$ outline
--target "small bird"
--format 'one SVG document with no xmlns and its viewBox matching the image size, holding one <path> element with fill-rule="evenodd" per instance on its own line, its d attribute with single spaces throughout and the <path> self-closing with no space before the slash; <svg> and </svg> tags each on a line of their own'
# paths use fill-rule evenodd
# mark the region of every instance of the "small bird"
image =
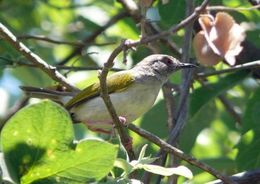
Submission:
<svg viewBox="0 0 260 184">
<path fill-rule="evenodd" d="M 183 68 L 192 68 L 196 65 L 186 63 L 182 63 L 173 57 L 171 56 L 159 54 L 154 54 L 145 58 L 131 69 L 118 72 L 112 74 L 107 77 L 107 87 L 110 98 L 114 106 L 120 121 L 124 124 L 130 123 L 148 111 L 153 105 L 163 84 L 164 84 L 172 73 Z M 84 123 L 90 130 L 110 134 L 113 129 L 113 122 L 103 100 L 100 96 L 100 83 L 98 82 L 87 87 L 76 95 L 68 92 L 61 92 L 40 88 L 21 86 L 21 89 L 25 91 L 31 97 L 49 98 L 55 101 L 60 101 L 71 114 L 74 120 Z"/>
</svg>

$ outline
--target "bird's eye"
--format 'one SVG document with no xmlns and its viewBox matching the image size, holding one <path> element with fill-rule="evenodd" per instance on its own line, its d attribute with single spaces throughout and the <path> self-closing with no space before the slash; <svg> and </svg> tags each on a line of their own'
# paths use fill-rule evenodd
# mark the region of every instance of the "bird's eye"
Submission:
<svg viewBox="0 0 260 184">
<path fill-rule="evenodd" d="M 171 65 L 172 64 L 172 60 L 168 58 L 165 59 L 167 65 Z"/>
</svg>

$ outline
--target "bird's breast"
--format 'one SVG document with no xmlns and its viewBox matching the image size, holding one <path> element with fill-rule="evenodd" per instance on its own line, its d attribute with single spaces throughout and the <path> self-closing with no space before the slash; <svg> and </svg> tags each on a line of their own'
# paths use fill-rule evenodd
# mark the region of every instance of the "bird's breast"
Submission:
<svg viewBox="0 0 260 184">
<path fill-rule="evenodd" d="M 154 85 L 148 84 L 137 83 L 130 86 L 125 90 L 118 92 L 110 94 L 110 98 L 115 108 L 118 115 L 124 117 L 129 123 L 133 121 L 142 115 L 151 108 L 154 103 L 161 87 L 158 83 Z M 83 104 L 73 108 L 72 111 L 75 115 L 77 120 L 87 122 L 85 121 L 98 122 L 98 121 L 102 122 L 110 120 L 111 122 L 111 118 L 101 97 L 97 97 L 90 100 Z"/>
</svg>

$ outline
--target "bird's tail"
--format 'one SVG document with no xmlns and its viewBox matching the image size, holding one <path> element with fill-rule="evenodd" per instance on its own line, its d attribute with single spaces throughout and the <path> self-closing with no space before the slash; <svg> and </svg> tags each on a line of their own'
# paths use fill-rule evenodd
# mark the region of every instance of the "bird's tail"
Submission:
<svg viewBox="0 0 260 184">
<path fill-rule="evenodd" d="M 72 98 L 75 94 L 71 92 L 59 91 L 48 89 L 35 87 L 27 86 L 20 86 L 20 90 L 21 88 L 25 93 L 28 96 L 34 98 L 39 98 L 43 99 L 46 98 L 54 101 L 60 103 L 64 104 Z"/>
</svg>

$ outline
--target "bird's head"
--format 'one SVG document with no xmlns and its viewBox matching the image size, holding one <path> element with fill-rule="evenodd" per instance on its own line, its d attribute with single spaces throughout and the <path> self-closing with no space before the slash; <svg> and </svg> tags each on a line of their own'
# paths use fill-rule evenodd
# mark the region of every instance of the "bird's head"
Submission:
<svg viewBox="0 0 260 184">
<path fill-rule="evenodd" d="M 182 63 L 178 60 L 175 58 L 171 56 L 160 54 L 153 54 L 155 55 L 151 55 L 145 58 L 134 67 L 138 69 L 139 70 L 143 70 L 143 72 L 146 72 L 151 74 L 155 76 L 160 79 L 165 80 L 174 72 L 184 68 L 191 68 L 195 67 L 195 65 L 187 63 Z"/>
</svg>

